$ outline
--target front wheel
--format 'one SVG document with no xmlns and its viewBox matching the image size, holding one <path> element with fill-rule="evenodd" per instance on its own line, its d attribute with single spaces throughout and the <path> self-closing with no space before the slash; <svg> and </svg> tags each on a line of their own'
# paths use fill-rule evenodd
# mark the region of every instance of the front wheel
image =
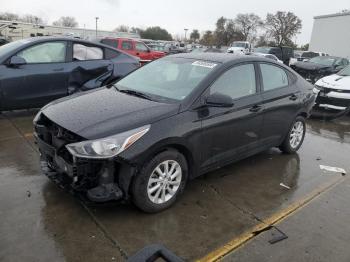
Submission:
<svg viewBox="0 0 350 262">
<path fill-rule="evenodd" d="M 188 168 L 186 159 L 182 154 L 175 150 L 167 150 L 157 155 L 149 162 L 145 164 L 141 171 L 136 177 L 133 184 L 132 191 L 133 201 L 137 207 L 146 212 L 151 213 L 159 212 L 171 206 L 183 191 L 185 186 L 188 174 Z"/>
<path fill-rule="evenodd" d="M 290 129 L 285 139 L 279 147 L 281 151 L 285 153 L 290 154 L 297 152 L 301 146 L 304 140 L 306 129 L 305 118 L 301 116 L 297 116 L 295 120 Z"/>
</svg>

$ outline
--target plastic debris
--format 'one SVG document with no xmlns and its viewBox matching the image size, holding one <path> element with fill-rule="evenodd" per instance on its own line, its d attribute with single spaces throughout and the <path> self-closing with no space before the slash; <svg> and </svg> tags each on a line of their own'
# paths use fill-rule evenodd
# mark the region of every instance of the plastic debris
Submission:
<svg viewBox="0 0 350 262">
<path fill-rule="evenodd" d="M 288 186 L 283 183 L 280 183 L 280 186 L 286 188 L 286 189 L 290 189 L 292 188 Z"/>
<path fill-rule="evenodd" d="M 346 173 L 345 169 L 337 167 L 328 166 L 322 165 L 320 165 L 320 169 L 323 170 L 331 172 L 340 173 L 343 175 L 346 175 Z"/>
</svg>

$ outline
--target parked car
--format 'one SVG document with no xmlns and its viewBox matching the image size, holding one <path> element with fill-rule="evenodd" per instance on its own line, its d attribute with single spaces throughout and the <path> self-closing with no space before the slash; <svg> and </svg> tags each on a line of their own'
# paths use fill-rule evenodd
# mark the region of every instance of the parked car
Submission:
<svg viewBox="0 0 350 262">
<path fill-rule="evenodd" d="M 155 61 L 135 71 L 116 83 L 113 87 L 99 89 L 68 99 L 60 99 L 43 108 L 34 119 L 35 135 L 41 154 L 41 166 L 46 174 L 59 184 L 87 195 L 91 201 L 102 202 L 111 200 L 130 199 L 141 209 L 146 212 L 158 212 L 172 205 L 183 191 L 187 181 L 207 172 L 275 146 L 280 148 L 284 153 L 295 153 L 302 145 L 305 133 L 305 120 L 315 101 L 313 86 L 287 67 L 268 59 L 252 56 L 232 56 L 225 54 L 194 54 L 189 53 L 169 56 Z"/>
<path fill-rule="evenodd" d="M 139 60 L 125 53 L 101 44 L 97 44 L 86 41 L 71 38 L 51 37 L 38 37 L 12 42 L 0 47 L 0 111 L 29 108 L 38 108 L 54 100 L 71 94 L 77 92 L 89 90 L 108 84 L 124 76 L 139 67 Z"/>
<path fill-rule="evenodd" d="M 254 55 L 263 57 L 271 59 L 275 61 L 283 64 L 283 61 L 278 59 L 275 55 L 270 54 L 258 53 L 251 53 Z"/>
<path fill-rule="evenodd" d="M 296 62 L 305 62 L 309 60 L 314 57 L 320 56 L 320 54 L 315 52 L 309 51 L 294 51 L 294 57 L 290 58 L 289 67 L 290 65 L 293 69 L 293 65 L 294 66 Z"/>
<path fill-rule="evenodd" d="M 294 51 L 292 48 L 283 46 L 281 47 L 259 47 L 254 49 L 254 52 L 257 53 L 273 54 L 274 55 L 280 60 L 282 60 L 285 65 L 289 65 L 290 58 L 294 57 Z"/>
<path fill-rule="evenodd" d="M 4 45 L 8 43 L 10 42 L 4 38 L 1 38 L 0 36 L 0 46 Z"/>
<path fill-rule="evenodd" d="M 315 83 L 315 87 L 317 94 L 316 106 L 329 109 L 338 110 L 342 111 L 350 107 L 350 66 L 347 67 L 335 74 L 322 78 Z"/>
<path fill-rule="evenodd" d="M 234 41 L 230 46 L 227 51 L 228 53 L 232 53 L 245 54 L 250 53 L 252 50 L 252 46 L 250 42 L 244 41 Z"/>
<path fill-rule="evenodd" d="M 144 64 L 162 57 L 165 56 L 165 52 L 154 51 L 150 49 L 147 45 L 140 41 L 134 39 L 122 38 L 105 38 L 101 40 L 101 43 L 112 46 L 113 47 L 123 51 L 131 55 L 139 57 L 142 64 Z"/>
<path fill-rule="evenodd" d="M 348 59 L 339 57 L 331 56 L 318 56 L 313 58 L 306 62 L 298 62 L 293 66 L 294 70 L 304 77 L 304 78 L 312 83 L 314 83 L 321 78 L 338 72 L 347 66 L 349 63 Z"/>
</svg>

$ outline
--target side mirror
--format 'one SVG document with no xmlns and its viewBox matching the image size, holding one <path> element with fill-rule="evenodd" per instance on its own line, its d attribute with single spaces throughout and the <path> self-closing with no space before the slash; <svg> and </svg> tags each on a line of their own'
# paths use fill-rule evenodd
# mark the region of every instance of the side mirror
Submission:
<svg viewBox="0 0 350 262">
<path fill-rule="evenodd" d="M 151 51 L 151 49 L 147 49 L 147 52 L 150 53 Z"/>
<path fill-rule="evenodd" d="M 341 65 L 337 65 L 336 67 L 335 65 L 335 70 L 338 71 L 342 70 L 342 69 L 345 67 Z"/>
<path fill-rule="evenodd" d="M 207 97 L 205 101 L 206 103 L 206 105 L 214 107 L 232 107 L 234 104 L 232 99 L 230 96 L 219 93 L 214 93 Z"/>
<path fill-rule="evenodd" d="M 16 67 L 27 64 L 26 60 L 24 58 L 17 56 L 13 56 L 10 58 L 9 65 L 9 66 Z"/>
</svg>

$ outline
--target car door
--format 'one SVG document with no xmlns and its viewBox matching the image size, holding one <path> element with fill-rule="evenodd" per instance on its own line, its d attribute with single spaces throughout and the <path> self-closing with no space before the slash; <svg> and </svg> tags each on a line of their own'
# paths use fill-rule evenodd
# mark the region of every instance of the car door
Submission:
<svg viewBox="0 0 350 262">
<path fill-rule="evenodd" d="M 233 100 L 234 104 L 231 108 L 223 107 L 213 107 L 207 106 L 202 108 L 199 112 L 199 117 L 202 123 L 201 164 L 201 168 L 205 170 L 222 165 L 239 158 L 242 158 L 257 150 L 262 124 L 262 107 L 261 105 L 262 99 L 260 95 L 255 66 L 253 63 L 236 65 L 225 72 L 208 88 L 203 96 L 203 101 L 211 94 L 216 93 L 224 94 L 230 96 Z"/>
<path fill-rule="evenodd" d="M 40 107 L 53 100 L 66 95 L 68 75 L 66 64 L 66 59 L 67 41 L 52 41 L 41 43 L 25 48 L 15 55 L 21 57 L 26 61 L 26 64 L 15 67 L 8 66 L 4 68 L 4 74 L 9 77 L 2 79 L 3 103 L 3 107 L 9 109 L 15 109 Z"/>
<path fill-rule="evenodd" d="M 101 46 L 90 43 L 78 41 L 72 41 L 70 45 L 70 54 L 71 58 L 70 67 L 71 69 L 68 80 L 68 93 L 70 94 L 79 91 L 84 91 L 92 89 L 97 88 L 103 85 L 106 80 L 113 74 L 114 66 L 113 62 L 109 59 L 105 59 L 105 48 Z"/>
<path fill-rule="evenodd" d="M 140 42 L 135 42 L 135 46 L 136 54 L 139 58 L 140 56 L 141 63 L 146 63 L 151 61 L 152 60 L 152 56 L 150 50 L 144 43 Z"/>
<path fill-rule="evenodd" d="M 285 136 L 289 129 L 289 128 L 301 106 L 300 97 L 300 91 L 296 84 L 296 77 L 290 72 L 281 66 L 264 62 L 259 64 L 262 82 L 263 113 L 264 119 L 261 137 L 262 141 L 267 147 L 272 146 L 277 146 Z"/>
</svg>

